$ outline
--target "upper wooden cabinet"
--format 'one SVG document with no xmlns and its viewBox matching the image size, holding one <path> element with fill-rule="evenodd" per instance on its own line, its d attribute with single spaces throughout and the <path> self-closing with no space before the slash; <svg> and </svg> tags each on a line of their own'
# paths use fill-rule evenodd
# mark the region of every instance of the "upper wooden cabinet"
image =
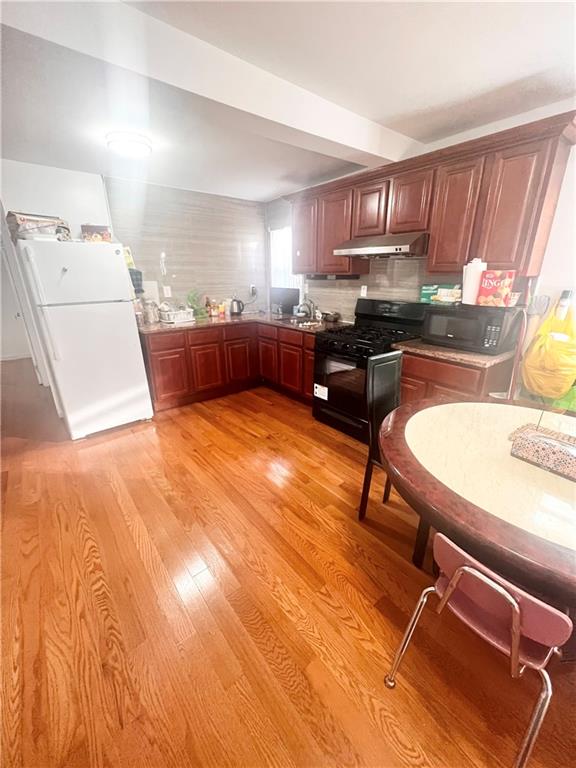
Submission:
<svg viewBox="0 0 576 768">
<path fill-rule="evenodd" d="M 469 160 L 444 165 L 437 168 L 435 189 L 430 226 L 430 234 L 427 269 L 431 272 L 458 272 L 468 260 L 473 229 L 481 185 L 484 162 L 483 156 Z"/>
<path fill-rule="evenodd" d="M 381 235 L 385 233 L 389 182 L 385 181 L 354 187 L 353 214 L 352 237 Z"/>
<path fill-rule="evenodd" d="M 293 273 L 312 273 L 316 272 L 317 212 L 317 200 L 315 198 L 295 201 L 292 208 L 292 232 L 293 254 Z"/>
<path fill-rule="evenodd" d="M 293 272 L 315 274 L 363 274 L 369 271 L 368 261 L 333 255 L 333 251 L 336 246 L 351 238 L 353 189 L 345 189 L 320 196 L 312 199 L 308 198 L 296 201 L 293 206 L 292 224 L 293 228 Z"/>
<path fill-rule="evenodd" d="M 493 269 L 514 269 L 525 275 L 538 275 L 541 264 L 530 264 L 530 256 L 543 199 L 544 185 L 551 144 L 549 140 L 530 142 L 504 149 L 487 155 L 485 178 L 475 234 L 475 255 L 486 261 Z"/>
<path fill-rule="evenodd" d="M 346 273 L 350 271 L 350 257 L 334 256 L 333 249 L 342 242 L 351 239 L 353 192 L 351 188 L 322 195 L 318 201 L 318 242 L 317 263 L 318 271 L 326 273 Z"/>
<path fill-rule="evenodd" d="M 429 221 L 429 215 L 434 173 L 434 168 L 402 174 L 392 179 L 391 186 L 387 230 L 391 233 L 404 233 L 423 230 L 427 230 Z"/>
<path fill-rule="evenodd" d="M 369 272 L 371 261 L 333 255 L 333 248 L 348 238 L 425 231 L 430 233 L 428 268 L 430 272 L 457 274 L 468 260 L 478 256 L 493 269 L 513 269 L 522 277 L 536 277 L 540 272 L 571 147 L 576 141 L 576 110 L 520 126 L 358 174 L 351 179 L 338 179 L 301 194 L 294 200 L 294 273 L 350 275 Z"/>
</svg>

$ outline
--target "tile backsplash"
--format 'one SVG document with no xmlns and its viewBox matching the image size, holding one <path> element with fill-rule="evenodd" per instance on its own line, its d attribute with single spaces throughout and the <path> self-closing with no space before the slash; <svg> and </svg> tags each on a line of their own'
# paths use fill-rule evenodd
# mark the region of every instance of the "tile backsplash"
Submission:
<svg viewBox="0 0 576 768">
<path fill-rule="evenodd" d="M 137 268 L 142 269 L 144 279 L 171 286 L 173 299 L 185 301 L 189 291 L 193 289 L 218 301 L 236 295 L 244 301 L 248 301 L 250 284 L 256 285 L 258 296 L 249 309 L 267 308 L 266 234 L 263 204 L 133 181 L 105 178 L 115 237 L 132 249 Z M 167 273 L 165 277 L 161 274 L 160 253 L 165 251 Z"/>
<path fill-rule="evenodd" d="M 421 285 L 429 283 L 461 283 L 461 275 L 429 275 L 426 270 L 427 259 L 423 258 L 405 258 L 401 259 L 372 259 L 370 273 L 355 280 L 308 280 L 308 294 L 321 311 L 339 311 L 344 320 L 353 321 L 356 301 L 360 296 L 361 285 L 367 285 L 367 298 L 391 299 L 405 301 L 419 301 Z"/>
</svg>

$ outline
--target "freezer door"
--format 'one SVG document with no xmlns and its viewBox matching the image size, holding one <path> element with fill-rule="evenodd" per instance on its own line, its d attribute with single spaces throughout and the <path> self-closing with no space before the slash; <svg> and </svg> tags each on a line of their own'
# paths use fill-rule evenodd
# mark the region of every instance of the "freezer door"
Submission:
<svg viewBox="0 0 576 768">
<path fill-rule="evenodd" d="M 90 434 L 128 423 L 152 417 L 152 408 L 139 338 L 132 306 L 129 302 L 104 304 L 68 305 L 41 308 L 42 326 L 64 412 L 64 417 L 73 440 Z"/>
<path fill-rule="evenodd" d="M 30 290 L 36 304 L 41 305 L 52 305 L 130 300 L 132 295 L 130 278 L 123 254 L 122 246 L 117 244 L 26 241 L 21 241 L 18 246 Z"/>
</svg>

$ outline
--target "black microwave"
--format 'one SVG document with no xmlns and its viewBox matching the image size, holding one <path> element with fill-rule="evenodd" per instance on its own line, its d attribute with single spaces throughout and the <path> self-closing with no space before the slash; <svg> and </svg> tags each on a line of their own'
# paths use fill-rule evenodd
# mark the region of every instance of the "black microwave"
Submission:
<svg viewBox="0 0 576 768">
<path fill-rule="evenodd" d="M 445 307 L 436 306 L 427 308 L 425 316 L 422 337 L 425 342 L 467 351 L 496 355 L 513 349 L 518 341 L 524 310 L 520 308 L 490 307 L 460 304 L 455 306 Z"/>
</svg>

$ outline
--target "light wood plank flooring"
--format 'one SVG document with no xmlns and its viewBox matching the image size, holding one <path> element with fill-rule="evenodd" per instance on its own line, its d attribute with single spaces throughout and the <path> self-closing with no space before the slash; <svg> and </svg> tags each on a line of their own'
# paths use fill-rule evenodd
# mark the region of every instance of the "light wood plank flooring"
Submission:
<svg viewBox="0 0 576 768">
<path fill-rule="evenodd" d="M 2 598 L 3 768 L 95 767 L 134 768 L 356 766 L 447 768 L 511 767 L 539 687 L 535 678 L 511 681 L 505 661 L 448 615 L 426 614 L 393 692 L 382 681 L 419 591 L 433 580 L 409 562 L 417 517 L 394 493 L 386 506 L 381 505 L 382 475 L 376 473 L 366 524 L 356 521 L 366 448 L 311 419 L 310 408 L 264 388 L 160 414 L 154 421 L 75 443 L 66 440 L 46 392 L 35 383 L 29 362 L 4 365 Z M 552 669 L 555 694 L 531 766 L 553 768 L 575 764 L 575 665 L 563 664 Z"/>
</svg>

